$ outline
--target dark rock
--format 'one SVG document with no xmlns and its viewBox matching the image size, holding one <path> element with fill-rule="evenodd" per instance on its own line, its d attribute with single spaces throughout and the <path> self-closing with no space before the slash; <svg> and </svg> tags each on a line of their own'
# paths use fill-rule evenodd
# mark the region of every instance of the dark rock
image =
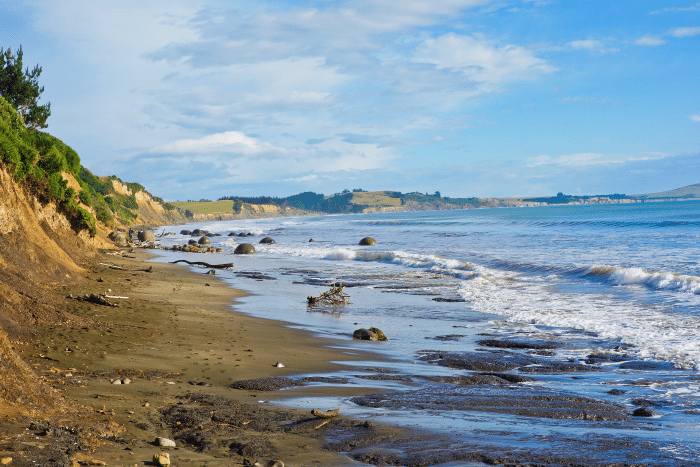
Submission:
<svg viewBox="0 0 700 467">
<path fill-rule="evenodd" d="M 633 411 L 632 415 L 636 417 L 658 417 L 661 415 L 660 414 L 648 408 L 644 407 L 641 407 Z"/>
<path fill-rule="evenodd" d="M 236 233 L 234 232 L 230 232 L 228 235 L 229 237 L 236 236 Z"/>
<path fill-rule="evenodd" d="M 626 361 L 630 359 L 629 355 L 625 354 L 591 354 L 586 357 L 585 363 L 590 364 L 598 364 L 604 362 L 617 362 Z"/>
<path fill-rule="evenodd" d="M 477 341 L 477 344 L 482 346 L 498 348 L 521 349 L 553 349 L 561 347 L 563 344 L 558 342 L 541 340 L 531 340 L 509 339 L 485 339 Z"/>
<path fill-rule="evenodd" d="M 671 370 L 676 369 L 672 363 L 668 362 L 646 361 L 629 361 L 621 364 L 619 368 L 623 369 L 638 370 L 642 371 L 657 370 Z"/>
<path fill-rule="evenodd" d="M 646 399 L 640 398 L 636 398 L 630 401 L 634 405 L 642 407 L 665 407 L 673 404 L 669 402 L 663 401 L 651 401 Z"/>
<path fill-rule="evenodd" d="M 382 331 L 377 328 L 372 327 L 368 329 L 362 328 L 354 331 L 353 338 L 363 340 L 384 341 L 388 340 Z"/>
<path fill-rule="evenodd" d="M 377 245 L 377 244 L 376 240 L 370 237 L 366 237 L 362 239 L 361 239 L 359 243 L 359 245 L 366 246 Z"/>
<path fill-rule="evenodd" d="M 234 251 L 234 254 L 255 254 L 256 252 L 254 246 L 248 243 L 243 243 L 239 245 L 238 245 Z"/>
<path fill-rule="evenodd" d="M 191 235 L 192 232 L 189 230 L 181 230 L 180 233 L 182 235 Z"/>
<path fill-rule="evenodd" d="M 204 245 L 209 244 L 211 243 L 210 239 L 206 236 L 202 236 L 199 240 L 198 242 L 200 245 Z"/>
<path fill-rule="evenodd" d="M 522 416 L 556 419 L 573 419 L 595 421 L 621 421 L 630 419 L 625 408 L 617 404 L 579 396 L 575 394 L 535 387 L 495 385 L 470 385 L 451 387 L 424 388 L 414 391 L 400 391 L 355 397 L 351 399 L 356 404 L 369 407 L 402 410 L 418 409 L 423 410 L 461 410 L 504 413 Z"/>
<path fill-rule="evenodd" d="M 506 372 L 527 365 L 538 363 L 537 359 L 528 356 L 507 352 L 467 352 L 455 353 L 429 352 L 423 353 L 420 357 L 421 360 L 437 364 L 444 367 L 482 372 Z"/>
<path fill-rule="evenodd" d="M 437 297 L 432 299 L 433 301 L 440 302 L 455 302 L 459 303 L 466 302 L 466 300 L 462 298 L 451 298 Z"/>
<path fill-rule="evenodd" d="M 609 391 L 607 391 L 607 395 L 608 394 L 616 396 L 621 395 L 625 393 L 625 391 L 618 389 L 613 389 Z"/>
<path fill-rule="evenodd" d="M 464 386 L 473 385 L 499 385 L 508 384 L 507 381 L 498 377 L 486 374 L 474 374 L 476 375 L 456 376 L 431 376 L 424 378 L 430 381 Z"/>
<path fill-rule="evenodd" d="M 259 243 L 262 244 L 274 244 L 276 243 L 275 240 L 269 237 L 264 237 L 266 238 L 261 239 Z"/>
<path fill-rule="evenodd" d="M 196 245 L 197 243 L 197 241 L 193 239 L 190 239 L 188 242 L 189 245 Z"/>
<path fill-rule="evenodd" d="M 310 242 L 314 242 L 314 239 L 313 238 L 308 241 Z"/>
</svg>

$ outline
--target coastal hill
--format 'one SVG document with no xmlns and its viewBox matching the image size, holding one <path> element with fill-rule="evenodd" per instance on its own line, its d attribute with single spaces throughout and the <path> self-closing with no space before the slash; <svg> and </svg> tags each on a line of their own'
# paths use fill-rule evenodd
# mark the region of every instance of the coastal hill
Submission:
<svg viewBox="0 0 700 467">
<path fill-rule="evenodd" d="M 662 192 L 648 194 L 635 196 L 637 198 L 651 200 L 682 199 L 700 199 L 700 183 L 684 187 Z"/>
</svg>

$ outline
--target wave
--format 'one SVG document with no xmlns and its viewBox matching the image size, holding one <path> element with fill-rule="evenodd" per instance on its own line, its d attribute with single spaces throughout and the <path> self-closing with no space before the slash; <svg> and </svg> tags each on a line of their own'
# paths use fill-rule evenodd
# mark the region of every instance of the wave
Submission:
<svg viewBox="0 0 700 467">
<path fill-rule="evenodd" d="M 636 267 L 609 266 L 603 265 L 595 265 L 582 270 L 580 274 L 584 277 L 589 277 L 600 278 L 614 285 L 642 285 L 654 289 L 689 293 L 696 294 L 700 294 L 700 277 L 664 272 L 657 272 L 649 271 Z"/>
</svg>

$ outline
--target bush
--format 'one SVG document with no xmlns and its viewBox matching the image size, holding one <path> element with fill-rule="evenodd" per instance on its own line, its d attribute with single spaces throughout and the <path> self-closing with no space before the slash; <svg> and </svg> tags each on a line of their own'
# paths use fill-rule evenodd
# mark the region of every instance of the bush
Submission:
<svg viewBox="0 0 700 467">
<path fill-rule="evenodd" d="M 62 176 L 60 172 L 57 172 L 50 175 L 48 179 L 49 189 L 50 192 L 53 197 L 58 200 L 63 200 L 66 192 L 67 184 L 66 180 Z"/>
<path fill-rule="evenodd" d="M 79 214 L 78 219 L 78 230 L 88 230 L 91 237 L 95 236 L 97 232 L 96 227 L 96 222 L 94 217 L 86 210 L 80 207 L 77 208 Z"/>
<path fill-rule="evenodd" d="M 80 202 L 89 207 L 92 206 L 93 201 L 92 197 L 87 189 L 82 189 L 79 194 L 79 198 Z"/>
</svg>

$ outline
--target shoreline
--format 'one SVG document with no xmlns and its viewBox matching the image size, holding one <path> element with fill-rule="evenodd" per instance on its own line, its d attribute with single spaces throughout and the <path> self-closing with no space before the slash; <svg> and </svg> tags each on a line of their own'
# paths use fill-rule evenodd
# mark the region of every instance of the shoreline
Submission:
<svg viewBox="0 0 700 467">
<path fill-rule="evenodd" d="M 87 293 L 108 293 L 118 305 L 111 307 L 70 300 L 68 310 L 88 325 L 77 327 L 63 326 L 45 329 L 23 352 L 24 359 L 40 375 L 74 403 L 80 404 L 61 418 L 46 422 L 50 426 L 99 427 L 83 441 L 89 454 L 79 452 L 69 456 L 73 461 L 87 455 L 97 463 L 87 465 L 151 465 L 152 455 L 164 449 L 153 444 L 155 437 L 178 438 L 180 423 L 170 424 L 166 415 L 173 407 L 210 405 L 217 401 L 227 407 L 235 405 L 236 419 L 251 417 L 238 433 L 220 433 L 226 440 L 202 452 L 182 447 L 170 448 L 169 453 L 174 466 L 211 466 L 250 465 L 258 459 L 280 459 L 287 465 L 358 465 L 347 456 L 323 448 L 323 430 L 305 429 L 306 424 L 317 425 L 318 420 L 305 411 L 261 404 L 260 398 L 270 399 L 270 393 L 228 388 L 235 381 L 316 373 L 330 373 L 345 367 L 340 362 L 382 358 L 378 355 L 337 349 L 332 339 L 316 337 L 309 331 L 291 328 L 284 322 L 248 316 L 235 309 L 236 299 L 245 295 L 245 291 L 232 288 L 202 268 L 202 275 L 179 265 L 149 261 L 152 256 L 147 250 L 134 249 L 127 257 L 105 256 L 86 266 L 87 283 L 67 287 L 65 292 L 77 297 Z M 18 441 L 14 452 L 0 445 L 0 457 L 14 457 L 13 465 L 53 465 L 46 460 L 47 446 L 60 446 L 59 440 L 40 433 L 51 433 L 40 421 L 27 428 L 25 419 L 13 428 L 4 426 L 4 433 L 27 431 L 26 436 L 39 440 Z M 355 396 L 375 392 L 369 388 L 332 388 L 335 395 Z M 286 431 L 279 426 L 279 419 L 299 420 L 295 429 Z M 187 394 L 208 398 L 205 402 L 186 399 Z M 125 269 L 110 269 L 97 263 L 109 263 Z M 353 423 L 341 416 L 336 421 L 349 426 Z M 273 399 L 285 398 L 285 393 L 274 392 Z M 400 428 L 386 427 L 393 434 L 401 432 Z M 335 407 L 309 407 L 324 411 Z M 237 443 L 244 446 L 236 450 L 229 447 Z M 278 361 L 286 367 L 275 367 Z M 150 268 L 152 272 L 137 271 Z"/>
</svg>

